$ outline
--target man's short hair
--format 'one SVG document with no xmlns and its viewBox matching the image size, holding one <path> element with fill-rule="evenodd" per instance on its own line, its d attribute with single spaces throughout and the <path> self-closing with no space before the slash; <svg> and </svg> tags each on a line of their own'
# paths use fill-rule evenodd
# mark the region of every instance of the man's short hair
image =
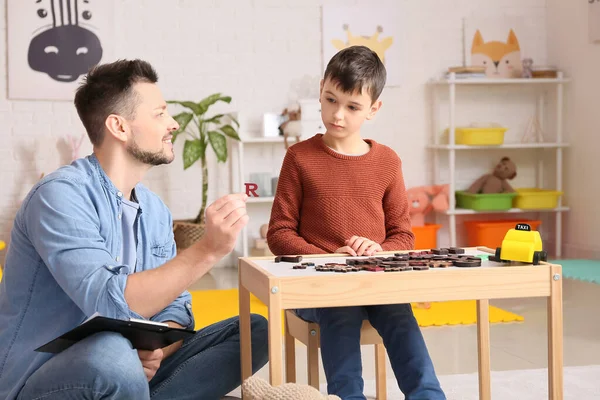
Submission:
<svg viewBox="0 0 600 400">
<path fill-rule="evenodd" d="M 154 83 L 158 81 L 157 73 L 148 62 L 137 59 L 135 60 L 120 60 L 110 63 L 97 65 L 90 70 L 77 90 L 74 101 L 79 116 L 93 145 L 98 146 L 103 142 L 106 118 L 111 114 L 116 114 L 128 119 L 134 119 L 138 100 L 132 85 L 139 82 Z"/>
<path fill-rule="evenodd" d="M 366 89 L 371 98 L 374 103 L 379 97 L 385 85 L 386 79 L 386 69 L 376 52 L 365 46 L 350 46 L 336 53 L 329 62 L 325 71 L 324 80 L 329 79 L 341 88 L 341 90 L 347 93 L 362 93 L 362 89 Z"/>
</svg>

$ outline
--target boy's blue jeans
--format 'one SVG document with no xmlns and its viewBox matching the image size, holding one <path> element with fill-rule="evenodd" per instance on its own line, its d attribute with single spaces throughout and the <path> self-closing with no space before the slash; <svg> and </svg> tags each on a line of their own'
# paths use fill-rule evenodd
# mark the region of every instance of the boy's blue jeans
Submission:
<svg viewBox="0 0 600 400">
<path fill-rule="evenodd" d="M 441 388 L 420 329 L 413 314 L 410 304 L 305 309 L 296 310 L 298 316 L 305 320 L 318 323 L 320 328 L 321 355 L 327 380 L 328 393 L 337 395 L 344 400 L 364 399 L 360 342 L 360 332 L 363 321 L 367 318 L 383 339 L 397 382 L 407 400 L 437 400 L 446 398 Z"/>
<path fill-rule="evenodd" d="M 96 399 L 165 399 L 176 400 L 189 399 L 218 400 L 241 384 L 239 318 L 235 317 L 204 328 L 182 344 L 181 348 L 163 362 L 152 380 L 148 383 L 136 350 L 132 348 L 130 342 L 117 333 L 99 333 L 77 343 L 50 359 L 29 378 L 19 395 L 18 400 L 41 399 L 45 400 Z M 252 367 L 254 373 L 268 361 L 267 321 L 263 316 L 251 315 Z"/>
</svg>

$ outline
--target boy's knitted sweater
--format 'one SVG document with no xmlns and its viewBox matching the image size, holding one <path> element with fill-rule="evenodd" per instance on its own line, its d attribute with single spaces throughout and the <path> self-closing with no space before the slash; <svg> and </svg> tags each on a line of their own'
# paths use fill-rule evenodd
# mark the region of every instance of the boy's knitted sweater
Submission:
<svg viewBox="0 0 600 400">
<path fill-rule="evenodd" d="M 338 153 L 327 146 L 323 141 L 321 133 L 312 138 L 294 145 L 288 149 L 281 169 L 267 235 L 268 246 L 275 255 L 294 254 L 316 254 L 331 253 L 345 245 L 345 241 L 355 235 L 365 237 L 380 244 L 383 250 L 408 250 L 414 247 L 414 235 L 411 230 L 408 202 L 401 167 L 401 160 L 392 149 L 369 139 L 365 140 L 371 147 L 368 153 L 358 156 L 351 156 Z"/>
</svg>

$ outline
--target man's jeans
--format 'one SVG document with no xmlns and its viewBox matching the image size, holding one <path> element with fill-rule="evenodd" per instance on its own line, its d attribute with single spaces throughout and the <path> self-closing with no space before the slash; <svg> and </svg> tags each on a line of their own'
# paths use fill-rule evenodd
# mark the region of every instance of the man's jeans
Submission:
<svg viewBox="0 0 600 400">
<path fill-rule="evenodd" d="M 344 400 L 359 399 L 364 400 L 360 343 L 360 332 L 363 320 L 368 319 L 373 327 L 377 330 L 383 339 L 397 382 L 407 400 L 431 400 L 446 399 L 441 388 L 420 329 L 409 304 L 386 305 L 306 309 L 296 310 L 297 314 L 305 320 L 318 323 L 320 328 L 321 355 L 326 376 L 328 393 L 337 395 Z"/>
<path fill-rule="evenodd" d="M 96 399 L 161 399 L 180 400 L 187 399 L 218 400 L 241 384 L 239 318 L 235 317 L 204 328 L 182 344 L 181 348 L 163 362 L 153 379 L 148 383 L 136 350 L 132 348 L 130 342 L 117 333 L 99 333 L 77 343 L 50 359 L 29 378 L 19 395 L 18 400 L 41 399 L 45 400 Z M 254 373 L 268 361 L 268 340 L 266 319 L 258 315 L 251 315 L 252 343 L 252 367 Z"/>
</svg>

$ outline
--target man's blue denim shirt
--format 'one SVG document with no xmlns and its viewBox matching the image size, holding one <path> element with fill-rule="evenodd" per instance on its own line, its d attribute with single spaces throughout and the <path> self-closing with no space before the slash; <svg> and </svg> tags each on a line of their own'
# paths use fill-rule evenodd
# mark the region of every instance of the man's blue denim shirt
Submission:
<svg viewBox="0 0 600 400">
<path fill-rule="evenodd" d="M 129 309 L 124 293 L 130 268 L 118 262 L 122 244 L 121 215 L 123 194 L 111 182 L 93 154 L 61 168 L 45 177 L 35 185 L 24 201 L 15 218 L 0 288 L 0 399 L 14 399 L 26 381 L 53 354 L 34 352 L 36 348 L 77 326 L 94 313 L 117 319 L 144 318 Z M 139 183 L 134 189 L 139 205 L 137 229 L 137 271 L 156 268 L 174 257 L 176 253 L 170 212 L 158 197 Z M 154 321 L 173 321 L 187 328 L 194 328 L 190 294 L 186 291 L 162 311 L 150 319 Z"/>
</svg>

